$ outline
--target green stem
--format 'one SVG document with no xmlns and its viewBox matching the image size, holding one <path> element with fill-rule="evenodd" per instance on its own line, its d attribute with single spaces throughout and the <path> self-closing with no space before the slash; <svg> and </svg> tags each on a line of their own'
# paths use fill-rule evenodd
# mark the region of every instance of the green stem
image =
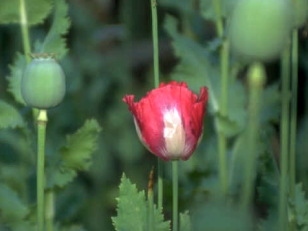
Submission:
<svg viewBox="0 0 308 231">
<path fill-rule="evenodd" d="M 173 210 L 172 212 L 173 216 L 173 220 L 172 225 L 173 223 L 173 227 L 172 231 L 178 231 L 178 161 L 172 161 L 172 183 L 173 201 Z"/>
<path fill-rule="evenodd" d="M 158 186 L 158 208 L 161 212 L 162 211 L 163 205 L 163 171 L 162 167 L 163 169 L 163 163 L 161 159 L 157 158 L 158 162 L 157 160 L 158 168 L 158 184 L 157 182 Z"/>
<path fill-rule="evenodd" d="M 290 126 L 290 139 L 289 156 L 290 186 L 289 185 L 290 191 L 290 198 L 295 199 L 296 172 L 296 149 L 297 117 L 297 111 L 298 79 L 298 32 L 295 28 L 292 33 L 292 43 L 291 60 L 292 64 L 291 68 L 292 72 L 291 71 L 292 77 L 291 75 L 292 81 L 291 85 L 292 91 L 291 105 Z M 296 223 L 293 219 L 290 223 L 290 230 L 295 231 L 296 229 Z"/>
<path fill-rule="evenodd" d="M 280 142 L 281 146 L 280 165 L 280 179 L 279 202 L 279 226 L 281 231 L 286 230 L 287 224 L 287 196 L 288 174 L 288 166 L 289 158 L 288 160 L 289 142 L 289 114 L 290 92 L 290 51 L 289 46 L 285 51 L 282 57 L 281 65 L 282 85 L 282 111 L 280 129 L 281 127 Z"/>
<path fill-rule="evenodd" d="M 40 110 L 39 113 L 37 120 L 37 127 L 38 131 L 37 142 L 37 219 L 38 229 L 39 231 L 43 231 L 44 229 L 44 207 L 45 202 L 44 199 L 45 177 L 44 173 L 45 157 L 45 146 L 46 130 L 47 118 L 47 114 L 46 110 Z"/>
<path fill-rule="evenodd" d="M 52 190 L 48 190 L 46 193 L 45 206 L 45 211 L 46 227 L 46 231 L 52 231 L 55 229 L 53 229 L 54 211 L 54 192 Z"/>
<path fill-rule="evenodd" d="M 152 30 L 153 50 L 153 55 L 154 75 L 154 85 L 156 89 L 159 85 L 159 57 L 158 36 L 158 32 L 157 11 L 157 1 L 155 0 L 149 0 L 151 1 L 151 5 L 152 25 Z M 158 209 L 162 211 L 163 205 L 163 163 L 158 157 Z"/>
<path fill-rule="evenodd" d="M 247 210 L 251 204 L 254 186 L 254 178 L 256 170 L 257 151 L 257 144 L 259 124 L 260 119 L 259 115 L 261 104 L 261 99 L 263 86 L 266 78 L 265 70 L 263 64 L 259 63 L 254 63 L 250 65 L 248 72 L 249 90 L 250 94 L 249 94 L 248 117 L 247 132 L 245 137 L 247 145 L 246 152 L 247 150 L 246 157 L 244 173 L 244 180 L 242 190 L 242 201 L 241 203 L 242 209 Z"/>
<path fill-rule="evenodd" d="M 221 0 L 213 0 L 212 2 L 214 7 L 216 16 L 216 21 L 215 19 L 217 33 L 220 38 L 224 37 L 223 36 L 224 28 L 222 15 L 221 4 Z"/>
<path fill-rule="evenodd" d="M 290 162 L 289 160 L 290 166 L 290 194 L 292 198 L 294 195 L 295 186 L 296 180 L 296 154 L 295 150 L 296 146 L 296 136 L 297 114 L 297 110 L 298 78 L 298 33 L 297 29 L 294 29 L 292 35 L 292 56 L 291 61 L 292 59 L 292 91 L 291 108 L 290 129 Z"/>
<path fill-rule="evenodd" d="M 229 80 L 228 82 L 229 72 L 229 44 L 227 40 L 225 40 L 222 45 L 220 53 L 221 65 L 221 112 L 223 116 L 226 116 L 227 115 L 228 107 L 228 88 Z"/>
<path fill-rule="evenodd" d="M 153 169 L 152 169 L 149 176 L 148 189 L 148 229 L 146 230 L 150 231 L 154 231 L 155 230 L 154 215 L 154 206 L 153 189 L 153 184 L 154 184 L 153 180 L 153 176 L 154 172 Z"/>
<path fill-rule="evenodd" d="M 224 198 L 227 194 L 228 188 L 228 176 L 227 165 L 226 152 L 227 144 L 225 135 L 221 132 L 219 131 L 217 135 L 218 137 L 218 145 L 219 163 L 219 177 L 221 193 Z"/>
<path fill-rule="evenodd" d="M 154 73 L 154 86 L 157 87 L 158 87 L 159 83 L 159 56 L 158 37 L 158 31 L 157 12 L 157 1 L 155 0 L 150 0 L 151 2 L 151 6 L 152 24 L 152 30 L 153 48 L 153 55 Z"/>
<path fill-rule="evenodd" d="M 24 52 L 27 62 L 30 62 L 30 58 L 29 55 L 31 54 L 30 41 L 28 27 L 27 13 L 26 10 L 25 0 L 20 0 L 19 8 L 20 12 L 20 22 L 21 30 L 23 45 Z"/>
<path fill-rule="evenodd" d="M 227 116 L 228 112 L 228 88 L 229 66 L 229 45 L 228 41 L 224 37 L 224 27 L 221 6 L 222 8 L 221 0 L 213 0 L 212 3 L 214 7 L 216 16 L 216 20 L 215 20 L 218 37 L 222 40 L 222 44 L 220 50 L 220 62 L 221 84 L 220 107 L 220 113 L 223 117 Z M 223 197 L 226 196 L 228 189 L 228 171 L 226 155 L 227 149 L 227 139 L 223 131 L 218 131 L 217 135 L 218 137 L 218 143 L 219 165 L 219 174 L 221 193 Z M 219 121 L 216 122 L 219 123 Z"/>
</svg>

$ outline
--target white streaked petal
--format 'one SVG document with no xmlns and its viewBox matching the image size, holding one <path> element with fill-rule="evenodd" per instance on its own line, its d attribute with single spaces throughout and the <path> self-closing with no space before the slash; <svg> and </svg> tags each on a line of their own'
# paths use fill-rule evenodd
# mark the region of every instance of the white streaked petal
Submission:
<svg viewBox="0 0 308 231">
<path fill-rule="evenodd" d="M 180 159 L 181 157 L 185 152 L 187 148 L 185 144 L 185 131 L 183 126 L 183 122 L 180 114 L 176 108 L 166 110 L 163 114 L 163 118 L 164 126 L 163 134 L 165 141 L 165 155 L 169 157 L 167 158 L 174 159 Z"/>
</svg>

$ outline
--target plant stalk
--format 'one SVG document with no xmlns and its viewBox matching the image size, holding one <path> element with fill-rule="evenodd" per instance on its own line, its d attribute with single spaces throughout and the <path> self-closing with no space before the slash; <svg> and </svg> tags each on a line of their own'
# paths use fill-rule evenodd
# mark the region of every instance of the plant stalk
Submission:
<svg viewBox="0 0 308 231">
<path fill-rule="evenodd" d="M 151 6 L 152 26 L 152 30 L 153 50 L 153 55 L 154 75 L 154 86 L 156 89 L 159 85 L 159 55 L 158 36 L 158 32 L 157 11 L 157 1 L 155 0 L 150 0 Z M 158 188 L 158 209 L 162 211 L 163 205 L 163 161 L 158 158 L 157 157 L 158 175 L 158 184 L 157 182 Z"/>
<path fill-rule="evenodd" d="M 173 208 L 172 213 L 173 217 L 172 226 L 173 227 L 172 231 L 178 231 L 178 194 L 178 161 L 172 161 L 172 183 L 173 201 Z"/>
<path fill-rule="evenodd" d="M 46 196 L 45 201 L 45 211 L 46 227 L 46 231 L 52 231 L 54 230 L 53 226 L 54 214 L 54 192 L 52 190 L 48 190 L 45 195 Z"/>
<path fill-rule="evenodd" d="M 151 231 L 155 231 L 154 222 L 154 204 L 153 191 L 154 179 L 153 181 L 154 170 L 152 169 L 149 175 L 148 188 L 148 229 L 146 230 Z"/>
<path fill-rule="evenodd" d="M 220 52 L 221 77 L 221 85 L 220 112 L 223 117 L 227 116 L 228 112 L 228 84 L 229 62 L 229 45 L 227 40 L 223 41 L 222 46 Z M 219 165 L 219 172 L 220 180 L 222 195 L 226 196 L 228 189 L 228 172 L 226 152 L 227 152 L 227 139 L 225 135 L 222 131 L 218 131 L 218 137 Z"/>
<path fill-rule="evenodd" d="M 292 74 L 292 81 L 291 85 L 292 89 L 291 108 L 290 129 L 290 159 L 289 163 L 290 167 L 290 193 L 291 197 L 294 197 L 294 193 L 296 181 L 296 149 L 297 117 L 297 106 L 298 84 L 298 33 L 297 29 L 294 29 L 292 35 L 292 52 L 291 56 L 292 68 L 291 66 Z"/>
<path fill-rule="evenodd" d="M 289 115 L 290 103 L 290 48 L 288 47 L 284 52 L 282 57 L 281 64 L 282 88 L 282 112 L 280 126 L 281 129 L 280 134 L 281 155 L 280 156 L 280 174 L 279 205 L 279 230 L 283 231 L 287 230 L 287 196 L 288 176 L 288 172 L 289 168 L 288 164 L 289 160 L 289 123 L 290 119 Z"/>
<path fill-rule="evenodd" d="M 248 119 L 247 132 L 245 137 L 247 145 L 247 149 L 244 173 L 244 181 L 242 189 L 242 201 L 241 205 L 243 210 L 248 210 L 251 204 L 253 194 L 256 169 L 257 155 L 257 151 L 258 131 L 260 124 L 260 118 L 259 116 L 261 108 L 261 99 L 263 87 L 265 82 L 266 78 L 265 70 L 263 64 L 259 63 L 254 63 L 250 65 L 248 72 L 249 92 Z"/>
<path fill-rule="evenodd" d="M 19 3 L 20 22 L 21 30 L 23 45 L 24 52 L 27 62 L 30 62 L 30 58 L 29 56 L 31 53 L 30 42 L 28 26 L 27 13 L 26 9 L 25 0 L 20 0 Z"/>
<path fill-rule="evenodd" d="M 45 166 L 45 147 L 46 131 L 46 127 L 48 119 L 47 118 L 47 114 L 46 110 L 39 110 L 39 112 L 37 120 L 37 129 L 38 133 L 37 140 L 37 221 L 38 229 L 39 231 L 43 231 L 44 229 L 44 216 L 45 202 L 44 198 L 45 180 L 44 168 Z"/>
<path fill-rule="evenodd" d="M 290 135 L 289 158 L 289 167 L 290 185 L 289 183 L 290 196 L 294 201 L 295 199 L 296 176 L 296 149 L 297 117 L 297 107 L 298 85 L 298 30 L 294 28 L 292 33 L 291 54 L 291 80 L 292 78 L 291 85 L 292 94 L 291 103 L 290 126 Z M 290 224 L 290 231 L 296 231 L 296 221 L 291 219 Z"/>
</svg>

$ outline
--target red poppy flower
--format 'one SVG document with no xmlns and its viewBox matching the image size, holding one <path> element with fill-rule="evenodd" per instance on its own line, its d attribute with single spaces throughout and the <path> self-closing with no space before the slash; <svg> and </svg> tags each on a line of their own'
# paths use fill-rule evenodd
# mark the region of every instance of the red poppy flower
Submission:
<svg viewBox="0 0 308 231">
<path fill-rule="evenodd" d="M 194 93 L 188 88 L 186 83 L 173 81 L 167 84 L 162 83 L 158 88 L 152 90 L 138 102 L 134 102 L 134 95 L 128 95 L 124 96 L 123 101 L 128 104 L 129 109 L 133 115 L 137 132 L 140 139 L 147 149 L 154 154 L 164 160 L 179 160 L 177 159 L 187 160 L 192 154 L 198 144 L 203 132 L 203 118 L 205 113 L 208 94 L 206 86 L 201 88 L 199 96 Z"/>
</svg>

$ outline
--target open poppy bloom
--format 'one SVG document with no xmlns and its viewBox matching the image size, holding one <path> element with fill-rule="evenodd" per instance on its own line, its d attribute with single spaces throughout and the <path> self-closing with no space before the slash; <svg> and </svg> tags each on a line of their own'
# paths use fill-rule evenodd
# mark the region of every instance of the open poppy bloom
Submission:
<svg viewBox="0 0 308 231">
<path fill-rule="evenodd" d="M 167 84 L 162 83 L 158 88 L 152 90 L 138 102 L 134 102 L 134 95 L 128 95 L 124 96 L 123 101 L 128 104 L 129 109 L 133 115 L 136 128 L 139 137 L 142 142 L 149 151 L 164 160 L 179 160 L 177 159 L 187 160 L 192 154 L 201 138 L 203 130 L 203 117 L 205 113 L 208 96 L 207 87 L 201 87 L 199 95 L 195 94 L 188 88 L 186 83 L 173 81 Z"/>
</svg>

